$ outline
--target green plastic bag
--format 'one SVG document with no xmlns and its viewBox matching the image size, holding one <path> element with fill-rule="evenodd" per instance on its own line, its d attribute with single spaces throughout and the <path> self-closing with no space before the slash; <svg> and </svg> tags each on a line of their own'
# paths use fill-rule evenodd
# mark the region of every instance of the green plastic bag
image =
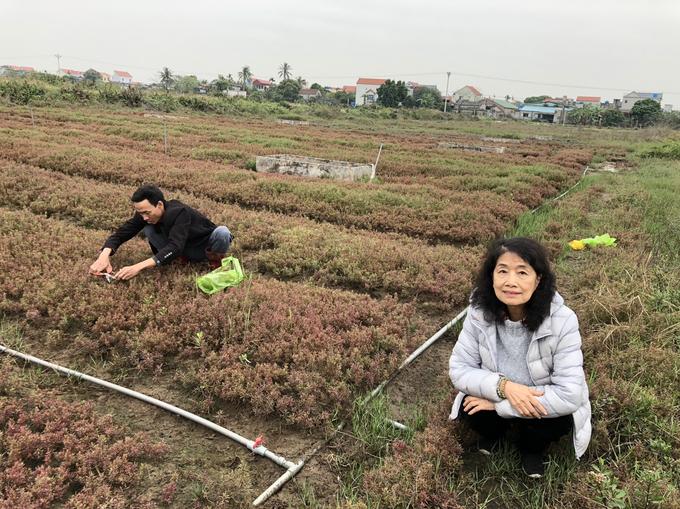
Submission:
<svg viewBox="0 0 680 509">
<path fill-rule="evenodd" d="M 211 295 L 227 288 L 237 286 L 245 277 L 239 261 L 236 257 L 231 256 L 222 258 L 220 267 L 203 276 L 199 276 L 196 280 L 197 287 L 206 294 Z"/>
<path fill-rule="evenodd" d="M 594 237 L 581 239 L 584 244 L 589 247 L 604 246 L 616 246 L 616 238 L 611 237 L 608 233 Z"/>
</svg>

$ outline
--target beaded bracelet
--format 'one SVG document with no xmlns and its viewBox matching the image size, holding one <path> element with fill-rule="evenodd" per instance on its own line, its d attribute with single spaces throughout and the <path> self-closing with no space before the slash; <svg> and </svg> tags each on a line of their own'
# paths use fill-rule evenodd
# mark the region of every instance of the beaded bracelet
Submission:
<svg viewBox="0 0 680 509">
<path fill-rule="evenodd" d="M 501 399 L 506 399 L 505 390 L 505 386 L 508 380 L 504 375 L 500 375 L 500 376 L 497 387 L 497 396 Z"/>
</svg>

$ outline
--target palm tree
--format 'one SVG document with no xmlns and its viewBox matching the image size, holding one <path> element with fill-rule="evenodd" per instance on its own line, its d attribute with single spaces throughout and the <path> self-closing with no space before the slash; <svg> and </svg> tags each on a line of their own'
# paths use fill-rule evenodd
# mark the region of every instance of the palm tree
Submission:
<svg viewBox="0 0 680 509">
<path fill-rule="evenodd" d="M 292 68 L 289 63 L 284 62 L 279 68 L 279 75 L 284 81 L 290 79 L 291 75 Z"/>
<path fill-rule="evenodd" d="M 306 87 L 307 83 L 307 81 L 303 78 L 300 76 L 299 75 L 296 79 L 297 82 L 300 86 L 302 88 Z"/>
<path fill-rule="evenodd" d="M 171 86 L 174 81 L 174 75 L 168 67 L 164 67 L 160 73 L 159 72 L 160 78 L 160 82 L 167 92 L 168 92 Z"/>
<path fill-rule="evenodd" d="M 248 84 L 252 77 L 252 73 L 249 66 L 244 66 L 242 70 L 238 73 L 239 82 L 241 83 L 243 91 L 244 90 L 245 90 Z"/>
</svg>

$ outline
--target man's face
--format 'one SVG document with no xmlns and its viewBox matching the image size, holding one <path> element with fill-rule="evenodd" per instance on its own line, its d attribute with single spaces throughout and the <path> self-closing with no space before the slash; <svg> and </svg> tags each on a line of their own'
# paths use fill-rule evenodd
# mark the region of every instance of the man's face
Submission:
<svg viewBox="0 0 680 509">
<path fill-rule="evenodd" d="M 140 214 L 145 221 L 150 224 L 154 224 L 158 223 L 161 219 L 163 215 L 164 211 L 164 206 L 162 201 L 159 201 L 155 207 L 146 199 L 142 201 L 133 203 L 135 211 Z"/>
</svg>

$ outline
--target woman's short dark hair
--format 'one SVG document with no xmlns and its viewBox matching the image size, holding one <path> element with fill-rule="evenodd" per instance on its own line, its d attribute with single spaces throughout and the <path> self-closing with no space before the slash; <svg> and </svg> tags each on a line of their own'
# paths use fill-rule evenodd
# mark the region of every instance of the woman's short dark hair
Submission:
<svg viewBox="0 0 680 509">
<path fill-rule="evenodd" d="M 538 286 L 525 306 L 526 315 L 523 321 L 529 330 L 535 331 L 549 314 L 551 302 L 556 290 L 555 286 L 556 282 L 555 276 L 550 267 L 548 253 L 542 245 L 533 239 L 522 237 L 516 237 L 507 239 L 497 239 L 490 246 L 482 263 L 476 279 L 476 286 L 471 298 L 471 303 L 483 310 L 485 319 L 491 322 L 502 323 L 508 316 L 507 307 L 497 298 L 493 286 L 493 274 L 499 257 L 506 252 L 511 252 L 517 255 L 530 265 L 540 278 Z"/>
<path fill-rule="evenodd" d="M 157 206 L 158 202 L 163 202 L 164 206 L 166 204 L 163 193 L 157 186 L 150 184 L 146 184 L 141 186 L 135 191 L 131 197 L 131 201 L 134 203 L 138 203 L 144 200 L 148 200 L 151 205 Z"/>
</svg>

